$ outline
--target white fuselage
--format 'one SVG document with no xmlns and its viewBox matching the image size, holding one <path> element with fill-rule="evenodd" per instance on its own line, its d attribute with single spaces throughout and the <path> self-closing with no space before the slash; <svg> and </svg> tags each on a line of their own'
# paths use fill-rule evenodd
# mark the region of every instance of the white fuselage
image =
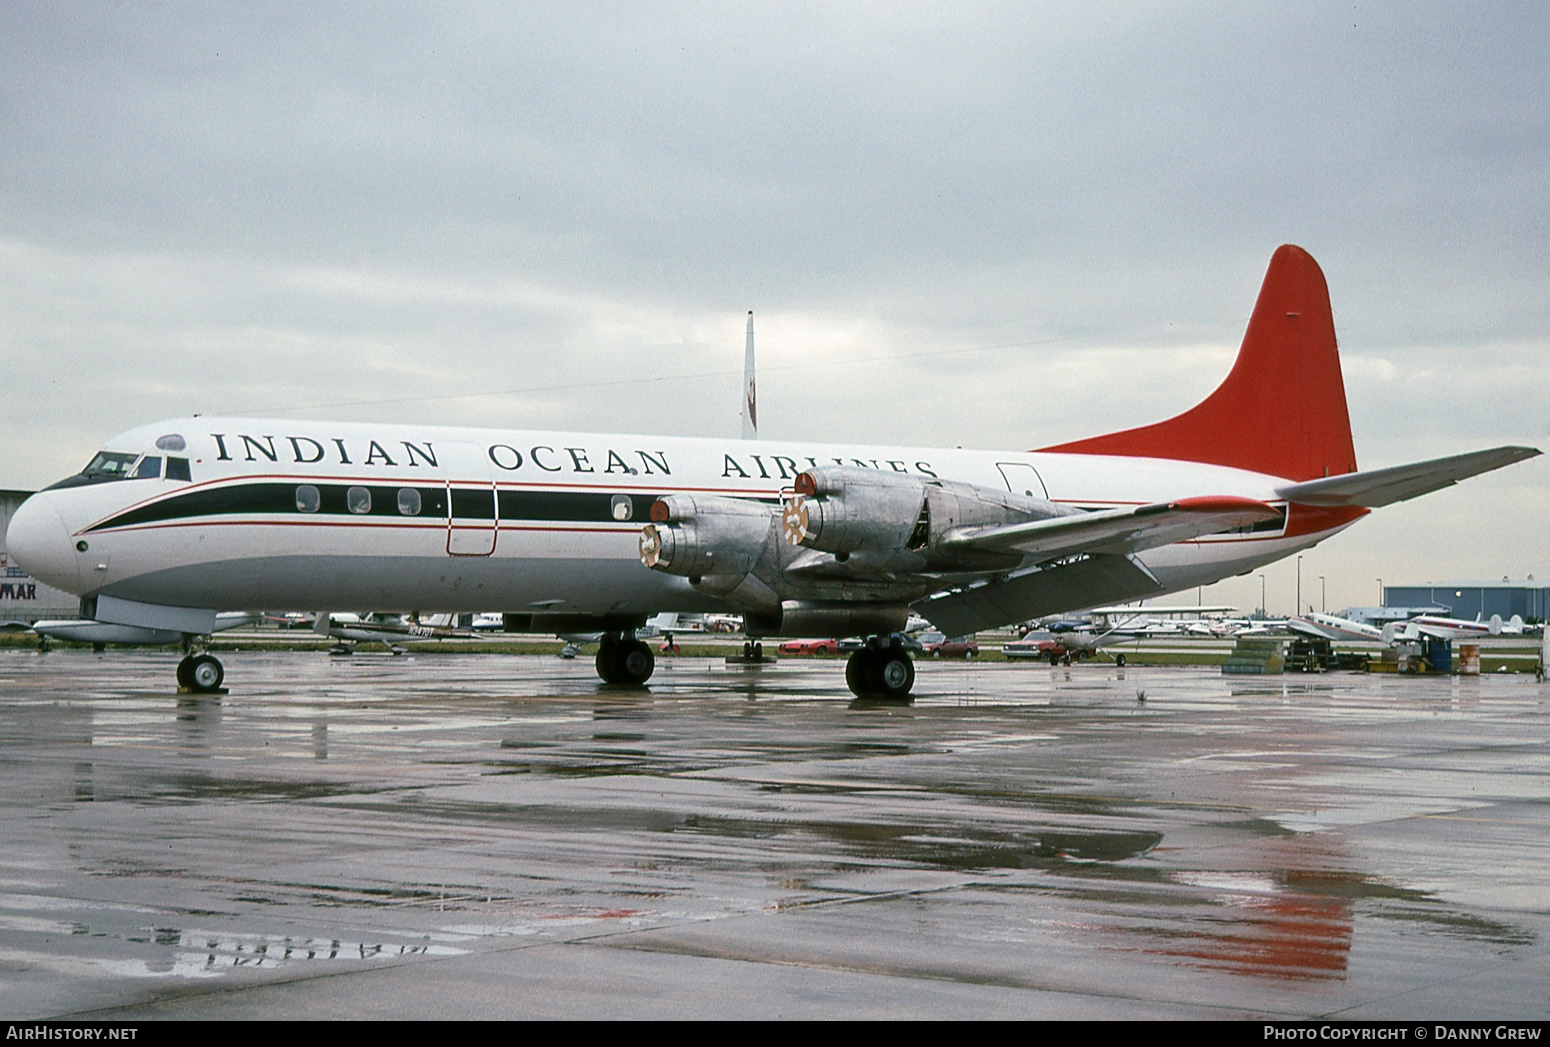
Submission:
<svg viewBox="0 0 1550 1047">
<path fill-rule="evenodd" d="M 38 579 L 83 596 L 108 595 L 152 604 L 232 610 L 311 608 L 608 614 L 723 610 L 726 605 L 680 578 L 648 569 L 638 558 L 638 539 L 653 500 L 671 493 L 709 494 L 764 501 L 772 507 L 800 470 L 837 463 L 956 480 L 1081 507 L 1106 508 L 1204 495 L 1235 495 L 1274 503 L 1280 478 L 1202 463 L 1092 455 L 852 446 L 806 443 L 196 417 L 146 425 L 110 440 L 105 450 L 167 460 L 122 468 L 155 476 L 88 483 L 72 480 L 35 495 L 16 512 L 8 537 L 12 555 Z M 1180 590 L 1244 572 L 1314 544 L 1357 518 L 1293 506 L 1282 527 L 1194 540 L 1147 551 L 1140 558 L 1167 590 Z"/>
</svg>

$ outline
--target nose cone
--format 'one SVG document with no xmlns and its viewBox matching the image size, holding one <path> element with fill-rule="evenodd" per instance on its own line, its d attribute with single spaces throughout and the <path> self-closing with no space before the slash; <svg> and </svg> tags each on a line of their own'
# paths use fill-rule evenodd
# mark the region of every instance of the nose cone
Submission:
<svg viewBox="0 0 1550 1047">
<path fill-rule="evenodd" d="M 40 493 L 28 498 L 13 514 L 6 535 L 7 548 L 10 558 L 41 582 L 71 593 L 81 593 L 79 563 L 71 534 L 46 493 Z"/>
</svg>

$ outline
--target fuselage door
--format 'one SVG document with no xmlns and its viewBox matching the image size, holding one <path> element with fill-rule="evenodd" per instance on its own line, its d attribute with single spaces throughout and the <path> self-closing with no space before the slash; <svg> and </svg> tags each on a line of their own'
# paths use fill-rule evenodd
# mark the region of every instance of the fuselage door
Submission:
<svg viewBox="0 0 1550 1047">
<path fill-rule="evenodd" d="M 997 463 L 997 467 L 1011 493 L 1047 500 L 1049 496 L 1046 488 L 1037 470 L 1031 464 L 1002 462 Z"/>
<path fill-rule="evenodd" d="M 498 499 L 487 456 L 483 448 L 472 444 L 446 443 L 436 447 L 448 492 L 447 553 L 454 556 L 489 556 L 495 551 L 499 524 Z"/>
</svg>

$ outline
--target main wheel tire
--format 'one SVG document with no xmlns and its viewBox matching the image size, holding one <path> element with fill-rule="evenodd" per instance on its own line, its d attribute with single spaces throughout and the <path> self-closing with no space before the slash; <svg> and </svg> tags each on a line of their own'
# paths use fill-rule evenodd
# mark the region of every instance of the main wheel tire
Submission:
<svg viewBox="0 0 1550 1047">
<path fill-rule="evenodd" d="M 189 659 L 188 677 L 190 688 L 196 692 L 207 693 L 218 690 L 223 682 L 224 672 L 222 665 L 216 658 L 207 654 Z"/>
<path fill-rule="evenodd" d="M 1126 666 L 1127 662 L 1126 655 L 1122 653 L 1116 655 L 1115 662 L 1117 667 L 1122 668 Z"/>
<path fill-rule="evenodd" d="M 176 670 L 176 679 L 178 687 L 193 690 L 193 683 L 190 674 L 191 665 L 194 656 L 185 656 L 178 664 Z"/>
<path fill-rule="evenodd" d="M 910 693 L 915 677 L 914 663 L 904 651 L 895 649 L 880 653 L 874 663 L 874 692 L 885 698 L 892 700 L 902 699 Z"/>
<path fill-rule="evenodd" d="M 847 687 L 859 698 L 868 694 L 868 678 L 871 674 L 870 667 L 873 657 L 873 652 L 864 648 L 853 652 L 847 662 L 845 675 Z"/>
<path fill-rule="evenodd" d="M 618 644 L 605 641 L 600 646 L 595 661 L 595 666 L 597 674 L 604 683 L 613 684 L 621 682 L 618 676 Z"/>
<path fill-rule="evenodd" d="M 654 656 L 649 645 L 638 639 L 619 645 L 615 664 L 618 683 L 640 686 L 650 679 L 654 671 Z"/>
</svg>

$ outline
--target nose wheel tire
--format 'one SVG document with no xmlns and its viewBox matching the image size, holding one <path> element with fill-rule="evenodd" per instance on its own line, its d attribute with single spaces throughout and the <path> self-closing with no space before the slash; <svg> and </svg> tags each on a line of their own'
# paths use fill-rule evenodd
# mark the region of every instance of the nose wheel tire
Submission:
<svg viewBox="0 0 1550 1047">
<path fill-rule="evenodd" d="M 176 678 L 179 686 L 195 693 L 210 693 L 219 690 L 224 678 L 224 670 L 219 660 L 208 654 L 188 656 L 179 663 L 176 672 Z"/>
</svg>

